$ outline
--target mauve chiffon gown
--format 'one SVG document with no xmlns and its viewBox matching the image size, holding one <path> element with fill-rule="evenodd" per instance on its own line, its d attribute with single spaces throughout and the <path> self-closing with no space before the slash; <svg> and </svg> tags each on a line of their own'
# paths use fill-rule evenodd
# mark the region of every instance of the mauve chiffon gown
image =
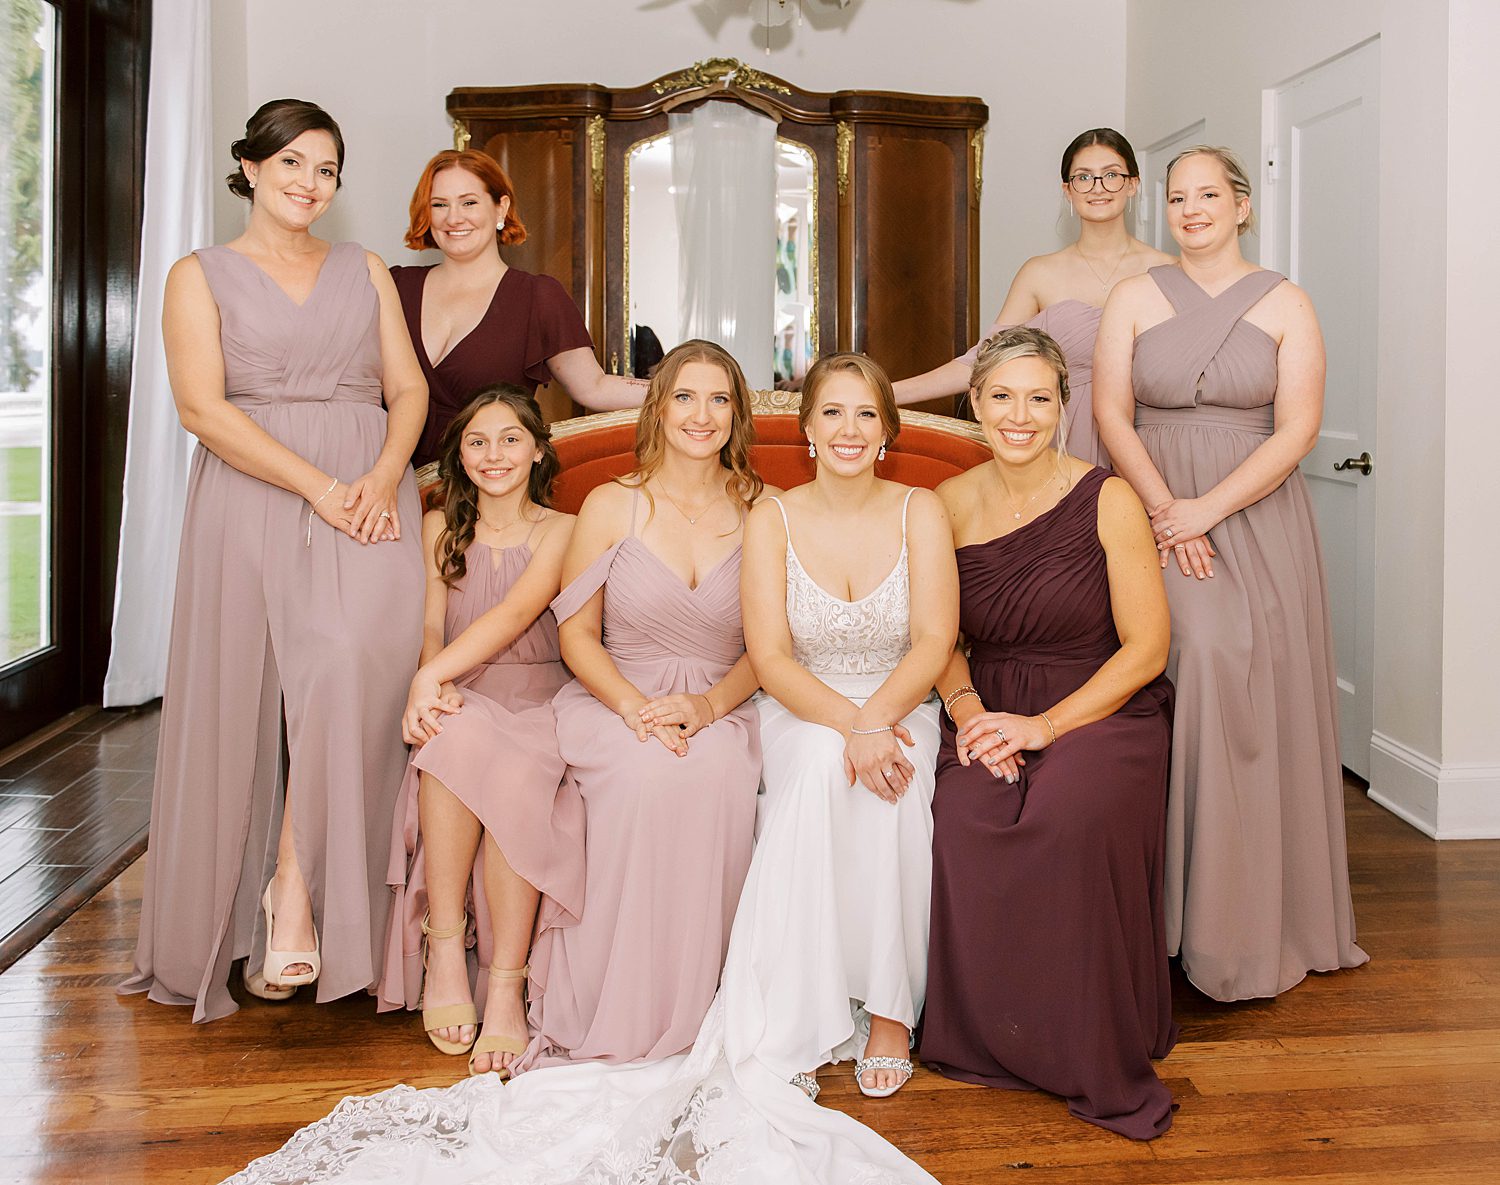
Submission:
<svg viewBox="0 0 1500 1185">
<path fill-rule="evenodd" d="M 1307 484 L 1297 469 L 1277 489 L 1212 528 L 1215 577 L 1198 582 L 1169 564 L 1164 573 L 1173 626 L 1168 672 L 1178 689 L 1169 803 L 1166 903 L 1169 946 L 1196 987 L 1219 1001 L 1273 996 L 1297 984 L 1307 973 L 1361 965 L 1369 956 L 1357 946 L 1347 865 L 1332 643 L 1322 553 Z M 1174 497 L 1191 498 L 1206 494 L 1252 454 L 1274 430 L 1278 344 L 1242 317 L 1284 279 L 1268 269 L 1249 273 L 1213 299 L 1174 265 L 1149 271 L 1177 314 L 1137 336 L 1133 364 L 1136 432 Z"/>
<path fill-rule="evenodd" d="M 962 1081 L 1014 1089 L 1040 1088 L 1065 1097 L 1073 1115 L 1132 1138 L 1150 1140 L 1171 1124 L 1171 1097 L 1151 1066 L 1175 1045 L 1162 901 L 1165 801 L 1172 726 L 1172 686 L 1158 676 L 1110 716 L 1063 735 L 1043 751 L 1028 753 L 1016 785 L 997 779 L 981 763 L 959 764 L 953 723 L 945 717 L 934 802 L 934 873 L 928 985 L 920 1052 L 924 1065 Z M 1121 645 L 1113 621 L 1105 553 L 1097 534 L 1097 504 L 1107 473 L 1095 467 L 1055 507 L 1007 535 L 958 549 L 961 629 L 971 644 L 971 678 L 987 710 L 1032 715 L 1048 709 L 1080 688 Z"/>
<path fill-rule="evenodd" d="M 424 851 L 418 828 L 420 773 L 425 772 L 438 780 L 476 816 L 499 847 L 513 870 L 543 893 L 537 917 L 537 932 L 576 923 L 582 910 L 584 881 L 584 809 L 573 782 L 564 780 L 551 700 L 570 677 L 561 660 L 555 618 L 547 609 L 507 647 L 457 680 L 465 698 L 460 712 L 443 718 L 443 732 L 413 749 L 397 803 L 391 840 L 388 879 L 394 895 L 386 943 L 384 969 L 378 989 L 379 1010 L 419 1008 L 423 977 L 421 924 L 428 907 Z M 505 597 L 533 559 L 529 542 L 501 549 L 473 541 L 465 553 L 467 571 L 447 590 L 444 641 L 448 644 Z M 482 880 L 486 845 L 480 845 L 470 886 L 468 943 L 475 954 L 470 981 L 477 1007 L 483 1008 L 493 956 L 488 905 Z"/>
<path fill-rule="evenodd" d="M 554 698 L 559 749 L 586 810 L 586 882 L 581 922 L 543 932 L 532 951 L 530 1022 L 534 1039 L 517 1069 L 591 1059 L 616 1063 L 658 1059 L 690 1048 L 717 989 L 736 906 L 750 862 L 761 762 L 758 718 L 753 703 L 742 704 L 689 739 L 687 756 L 680 759 L 653 737 L 642 743 L 620 717 L 574 680 Z M 630 534 L 595 560 L 553 602 L 556 619 L 565 622 L 603 587 L 603 644 L 622 675 L 646 696 L 705 692 L 724 676 L 744 652 L 739 595 L 739 546 L 691 589 L 634 534 L 641 498 L 636 493 Z"/>
<path fill-rule="evenodd" d="M 185 508 L 135 971 L 121 991 L 146 991 L 158 1002 L 194 1005 L 194 1021 L 217 1019 L 238 1009 L 226 985 L 231 961 L 247 956 L 258 971 L 265 941 L 260 895 L 275 866 L 285 784 L 289 785 L 299 865 L 308 884 L 323 957 L 316 999 L 330 1001 L 375 983 L 390 894 L 385 882 L 389 826 L 406 756 L 399 721 L 421 642 L 422 584 L 416 488 L 409 469 L 399 488 L 402 540 L 363 545 L 313 517 L 299 496 L 239 471 L 200 444 L 194 453 Z M 330 475 L 350 483 L 373 466 L 386 440 L 378 300 L 359 244 L 332 244 L 310 296 L 299 306 L 253 261 L 223 245 L 196 252 L 220 314 L 226 398 L 267 433 Z"/>
<path fill-rule="evenodd" d="M 1068 370 L 1069 398 L 1065 411 L 1067 422 L 1066 446 L 1069 454 L 1104 468 L 1111 467 L 1108 455 L 1100 440 L 1092 411 L 1092 379 L 1093 357 L 1102 309 L 1070 297 L 1049 305 L 1024 324 L 1030 327 L 1040 329 L 1052 336 L 1062 351 Z M 979 344 L 961 358 L 971 368 L 977 357 Z M 985 331 L 985 340 L 1006 326 L 997 321 Z M 966 393 L 959 398 L 961 406 L 968 402 Z"/>
</svg>

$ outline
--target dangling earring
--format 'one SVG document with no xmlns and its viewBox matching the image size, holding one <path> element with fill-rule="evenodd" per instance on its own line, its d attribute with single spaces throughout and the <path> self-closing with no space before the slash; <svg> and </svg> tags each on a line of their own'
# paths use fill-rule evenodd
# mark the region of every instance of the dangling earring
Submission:
<svg viewBox="0 0 1500 1185">
<path fill-rule="evenodd" d="M 815 445 L 811 442 L 808 443 L 808 454 L 809 458 L 816 458 L 817 454 Z"/>
<path fill-rule="evenodd" d="M 877 461 L 883 461 L 886 456 L 886 446 L 883 442 L 879 449 L 877 455 Z"/>
</svg>

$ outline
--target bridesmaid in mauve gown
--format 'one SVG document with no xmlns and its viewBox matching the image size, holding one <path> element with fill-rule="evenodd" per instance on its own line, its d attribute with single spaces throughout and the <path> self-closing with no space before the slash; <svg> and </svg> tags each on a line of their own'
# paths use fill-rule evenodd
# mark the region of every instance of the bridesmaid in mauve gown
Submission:
<svg viewBox="0 0 1500 1185">
<path fill-rule="evenodd" d="M 380 1010 L 422 1007 L 424 1030 L 444 1053 L 472 1052 L 469 1072 L 504 1071 L 528 1043 L 523 994 L 533 929 L 577 922 L 583 899 L 583 809 L 574 787 L 564 780 L 551 700 L 570 677 L 561 660 L 555 620 L 548 606 L 559 590 L 562 560 L 575 519 L 548 508 L 559 461 L 535 401 L 521 388 L 501 384 L 482 389 L 453 420 L 442 442 L 441 505 L 424 517 L 424 558 L 428 573 L 426 637 L 403 720 L 403 736 L 413 746 L 393 825 L 388 878 L 395 895 L 388 932 L 384 973 L 377 989 Z M 471 944 L 477 955 L 477 978 L 467 956 Z"/>
<path fill-rule="evenodd" d="M 1178 690 L 1169 806 L 1166 899 L 1169 947 L 1199 990 L 1221 1001 L 1273 996 L 1296 985 L 1309 971 L 1358 966 L 1369 958 L 1357 945 L 1347 867 L 1331 634 L 1322 556 L 1307 484 L 1297 466 L 1316 441 L 1321 419 L 1324 357 L 1317 322 L 1305 293 L 1279 275 L 1243 261 L 1237 239 L 1250 224 L 1250 185 L 1228 150 L 1198 148 L 1183 154 L 1168 167 L 1168 221 L 1184 252 L 1181 266 L 1156 267 L 1112 298 L 1101 333 L 1099 421 L 1117 465 L 1151 509 L 1174 624 L 1169 670 Z"/>
<path fill-rule="evenodd" d="M 559 748 L 587 811 L 585 894 L 580 924 L 543 933 L 531 955 L 533 1043 L 513 1069 L 571 1061 L 642 1062 L 681 1052 L 692 1044 L 717 988 L 734 912 L 750 859 L 760 768 L 759 730 L 751 696 L 757 684 L 744 653 L 738 589 L 744 516 L 763 488 L 748 464 L 753 431 L 749 391 L 738 365 L 717 345 L 689 341 L 668 354 L 651 382 L 638 427 L 635 473 L 591 492 L 580 513 L 564 574 L 566 585 L 554 604 L 565 659 L 578 677 L 554 698 Z"/>
<path fill-rule="evenodd" d="M 1061 160 L 1062 195 L 1079 231 L 1077 240 L 1061 250 L 1029 259 L 1016 274 L 1001 310 L 981 340 L 988 339 L 1004 327 L 1021 324 L 1044 331 L 1059 344 L 1067 363 L 1070 394 L 1066 411 L 1065 443 L 1069 454 L 1106 468 L 1110 465 L 1092 416 L 1092 372 L 1094 348 L 1104 301 L 1114 285 L 1153 266 L 1170 262 L 1170 257 L 1130 235 L 1127 221 L 1128 201 L 1139 192 L 1139 170 L 1132 146 L 1121 133 L 1109 127 L 1083 131 L 1066 147 Z M 898 402 L 906 404 L 948 396 L 956 396 L 956 416 L 972 415 L 968 394 L 978 343 L 967 354 L 936 369 L 895 384 Z"/>
<path fill-rule="evenodd" d="M 1151 1065 L 1175 1044 L 1162 910 L 1163 836 L 1173 688 L 1163 676 L 1170 627 L 1147 518 L 1128 485 L 1051 447 L 1066 392 L 1066 369 L 1058 346 L 1042 332 L 1018 326 L 984 343 L 975 371 L 976 415 L 994 451 L 994 460 L 938 487 L 959 541 L 960 619 L 971 652 L 958 651 L 938 684 L 950 715 L 939 757 L 934 805 L 934 875 L 928 992 L 921 1046 L 923 1064 L 957 1080 L 1015 1089 L 1041 1088 L 1066 1097 L 1073 1115 L 1135 1139 L 1153 1139 L 1171 1124 L 1171 1098 Z"/>
<path fill-rule="evenodd" d="M 375 982 L 389 896 L 384 877 L 391 813 L 405 758 L 397 724 L 421 637 L 420 514 L 408 458 L 425 414 L 425 391 L 384 266 L 354 243 L 321 244 L 307 230 L 333 197 L 344 148 L 335 123 L 313 104 L 279 99 L 260 108 L 234 150 L 243 167 L 230 178 L 231 190 L 253 199 L 248 230 L 231 244 L 202 249 L 174 266 L 168 282 L 164 327 L 173 391 L 185 427 L 197 437 L 185 509 L 135 972 L 122 991 L 146 991 L 158 1002 L 193 1005 L 195 1022 L 236 1011 L 227 983 L 231 961 L 245 957 L 245 984 L 258 996 L 281 999 L 315 977 L 320 1002 L 368 988 Z M 262 892 L 275 906 L 275 942 L 267 932 Z"/>
</svg>

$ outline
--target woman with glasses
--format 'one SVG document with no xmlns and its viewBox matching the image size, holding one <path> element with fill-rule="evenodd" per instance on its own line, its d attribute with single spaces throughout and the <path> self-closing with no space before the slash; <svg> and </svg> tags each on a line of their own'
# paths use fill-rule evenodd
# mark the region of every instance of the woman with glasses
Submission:
<svg viewBox="0 0 1500 1185">
<path fill-rule="evenodd" d="M 1067 360 L 1071 394 L 1063 435 L 1068 452 L 1086 461 L 1107 467 L 1109 460 L 1099 441 L 1092 414 L 1092 358 L 1102 307 L 1113 286 L 1156 265 L 1171 263 L 1172 258 L 1131 236 L 1127 224 L 1127 203 L 1140 189 L 1139 171 L 1132 147 L 1122 134 L 1108 127 L 1081 132 L 1068 146 L 1061 159 L 1061 189 L 1079 236 L 1063 250 L 1029 258 L 1016 275 L 995 323 L 983 335 L 987 339 L 1003 327 L 1020 324 L 1042 329 L 1058 342 Z M 955 415 L 970 416 L 969 381 L 979 346 L 967 354 L 931 371 L 894 383 L 897 400 L 902 405 L 951 396 L 955 397 Z"/>
</svg>

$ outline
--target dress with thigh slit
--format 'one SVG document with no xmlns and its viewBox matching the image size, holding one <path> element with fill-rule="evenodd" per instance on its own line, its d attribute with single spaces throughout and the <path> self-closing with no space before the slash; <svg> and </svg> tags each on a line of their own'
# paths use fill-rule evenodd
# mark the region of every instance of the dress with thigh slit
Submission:
<svg viewBox="0 0 1500 1185">
<path fill-rule="evenodd" d="M 422 588 L 417 491 L 409 469 L 398 487 L 402 539 L 364 545 L 313 517 L 300 496 L 243 473 L 199 443 L 194 453 L 184 515 L 135 972 L 122 991 L 146 991 L 158 1002 L 194 1005 L 194 1021 L 217 1019 L 238 1009 L 227 985 L 231 961 L 247 956 L 258 971 L 266 941 L 259 897 L 275 866 L 285 784 L 289 786 L 298 861 L 311 896 L 324 966 L 315 991 L 320 1002 L 370 987 L 377 977 L 390 893 L 385 883 L 390 820 L 406 757 L 399 722 L 421 643 Z M 331 245 L 310 296 L 299 306 L 252 260 L 223 245 L 196 252 L 221 317 L 225 397 L 265 432 L 329 475 L 350 483 L 371 470 L 386 440 L 377 298 L 363 248 L 347 241 Z"/>
</svg>

